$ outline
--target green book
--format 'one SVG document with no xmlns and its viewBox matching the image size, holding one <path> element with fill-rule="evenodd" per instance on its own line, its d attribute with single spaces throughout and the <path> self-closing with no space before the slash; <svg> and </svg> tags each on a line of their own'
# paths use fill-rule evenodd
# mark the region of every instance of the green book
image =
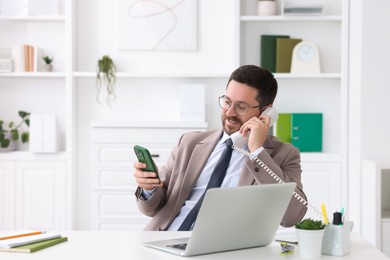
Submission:
<svg viewBox="0 0 390 260">
<path fill-rule="evenodd" d="M 279 113 L 279 116 L 277 122 L 276 120 L 275 129 L 275 136 L 279 138 L 281 141 L 290 143 L 291 141 L 291 114 L 289 113 Z"/>
<path fill-rule="evenodd" d="M 276 71 L 274 72 L 281 73 L 290 73 L 291 69 L 291 67 L 292 53 L 295 46 L 297 44 L 302 41 L 301 39 L 291 38 L 286 39 L 282 38 L 277 38 L 276 41 Z"/>
<path fill-rule="evenodd" d="M 298 148 L 299 148 L 300 152 L 322 152 L 322 126 L 323 118 L 322 113 L 291 113 L 291 143 Z"/>
<path fill-rule="evenodd" d="M 0 252 L 13 252 L 28 253 L 32 253 L 36 251 L 41 250 L 48 247 L 56 245 L 63 242 L 67 241 L 69 239 L 66 237 L 59 237 L 61 238 L 57 238 L 43 241 L 29 244 L 15 247 L 11 248 L 0 248 Z"/>
<path fill-rule="evenodd" d="M 261 35 L 260 59 L 260 66 L 270 71 L 271 72 L 275 72 L 276 68 L 276 39 L 279 38 L 289 38 L 289 36 L 287 35 Z"/>
</svg>

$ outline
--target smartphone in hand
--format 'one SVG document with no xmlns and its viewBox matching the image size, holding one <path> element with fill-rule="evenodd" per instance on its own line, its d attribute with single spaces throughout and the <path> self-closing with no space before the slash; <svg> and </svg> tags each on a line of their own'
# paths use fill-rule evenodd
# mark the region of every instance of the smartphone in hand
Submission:
<svg viewBox="0 0 390 260">
<path fill-rule="evenodd" d="M 154 163 L 151 155 L 148 149 L 138 145 L 134 145 L 134 150 L 139 162 L 145 163 L 147 167 L 141 170 L 144 170 L 142 171 L 155 172 L 157 175 L 157 170 Z M 158 176 L 158 174 L 156 178 L 160 178 Z"/>
</svg>

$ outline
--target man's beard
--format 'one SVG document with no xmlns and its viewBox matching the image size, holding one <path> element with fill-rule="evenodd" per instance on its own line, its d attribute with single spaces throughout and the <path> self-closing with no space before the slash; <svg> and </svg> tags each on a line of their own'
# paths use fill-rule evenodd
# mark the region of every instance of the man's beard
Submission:
<svg viewBox="0 0 390 260">
<path fill-rule="evenodd" d="M 243 122 L 237 117 L 232 117 L 222 116 L 221 119 L 222 119 L 222 123 L 224 131 L 229 135 L 233 134 L 234 132 L 238 131 L 243 124 Z M 237 127 L 233 128 L 227 127 L 225 123 L 227 121 L 229 121 L 240 124 Z"/>
</svg>

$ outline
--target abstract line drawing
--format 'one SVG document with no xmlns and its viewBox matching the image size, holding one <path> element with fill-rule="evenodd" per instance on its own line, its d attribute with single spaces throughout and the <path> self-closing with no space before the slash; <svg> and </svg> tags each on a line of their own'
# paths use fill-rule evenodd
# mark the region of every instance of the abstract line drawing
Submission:
<svg viewBox="0 0 390 260">
<path fill-rule="evenodd" d="M 196 36 L 196 32 L 197 0 L 121 0 L 119 7 L 119 49 L 124 50 L 196 50 L 197 41 Z"/>
</svg>

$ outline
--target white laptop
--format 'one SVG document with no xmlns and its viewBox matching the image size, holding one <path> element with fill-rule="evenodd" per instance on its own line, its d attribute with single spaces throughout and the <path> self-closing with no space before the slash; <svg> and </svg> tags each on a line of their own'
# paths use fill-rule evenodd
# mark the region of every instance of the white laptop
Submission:
<svg viewBox="0 0 390 260">
<path fill-rule="evenodd" d="M 255 247 L 265 246 L 271 243 L 280 224 L 296 186 L 296 183 L 284 183 L 280 184 L 268 184 L 248 186 L 243 186 L 231 188 L 213 188 L 208 190 L 206 194 L 190 237 L 181 239 L 172 239 L 159 241 L 145 242 L 144 245 L 150 247 L 162 250 L 183 256 L 188 256 L 211 253 L 233 250 Z"/>
</svg>

